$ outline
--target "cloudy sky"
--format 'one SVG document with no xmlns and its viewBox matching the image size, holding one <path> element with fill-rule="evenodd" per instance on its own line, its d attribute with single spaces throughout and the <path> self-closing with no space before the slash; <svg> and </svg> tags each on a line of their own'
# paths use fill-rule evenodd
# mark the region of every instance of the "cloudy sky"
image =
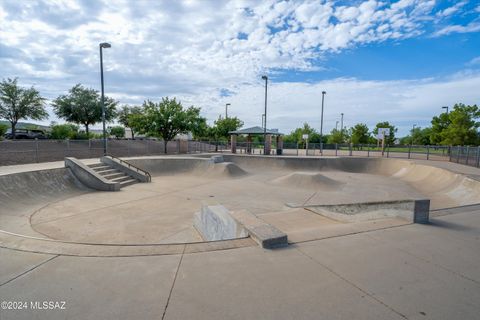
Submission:
<svg viewBox="0 0 480 320">
<path fill-rule="evenodd" d="M 146 99 L 157 101 L 163 96 L 177 97 L 186 105 L 200 106 L 210 123 L 224 113 L 225 103 L 230 103 L 229 115 L 241 117 L 246 126 L 260 125 L 264 106 L 264 83 L 260 76 L 268 74 L 268 127 L 277 128 L 286 133 L 306 122 L 320 128 L 321 92 L 326 90 L 324 130 L 329 133 L 344 112 L 346 127 L 362 121 L 371 127 L 380 121 L 389 121 L 399 127 L 399 135 L 406 135 L 413 125 L 428 126 L 432 116 L 442 112 L 441 107 L 460 102 L 468 104 L 480 104 L 480 4 L 479 0 L 461 1 L 448 0 L 352 1 L 310 0 L 280 1 L 223 1 L 97 0 L 64 0 L 36 1 L 0 0 L 0 79 L 18 77 L 22 86 L 34 85 L 47 99 L 54 99 L 78 83 L 100 90 L 98 43 L 107 41 L 113 47 L 104 51 L 106 94 L 118 100 L 122 104 L 140 104 Z M 51 116 L 47 123 L 56 119 L 48 105 Z"/>
</svg>

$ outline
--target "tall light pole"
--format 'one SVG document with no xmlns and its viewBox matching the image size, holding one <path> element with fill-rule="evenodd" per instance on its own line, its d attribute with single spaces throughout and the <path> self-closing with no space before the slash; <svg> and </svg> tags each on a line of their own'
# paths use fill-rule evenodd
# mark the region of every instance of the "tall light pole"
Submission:
<svg viewBox="0 0 480 320">
<path fill-rule="evenodd" d="M 323 123 L 324 105 L 324 97 L 326 93 L 326 91 L 322 91 L 322 103 L 321 116 L 321 120 L 320 137 L 320 151 L 323 155 Z"/>
<path fill-rule="evenodd" d="M 103 65 L 103 53 L 102 49 L 105 48 L 110 48 L 111 44 L 105 42 L 99 44 L 100 56 L 100 60 L 101 82 L 101 103 L 102 111 L 103 133 L 103 153 L 105 157 L 107 154 L 107 146 L 106 127 L 105 121 L 106 119 L 105 109 L 104 98 L 104 86 Z"/>
<path fill-rule="evenodd" d="M 344 113 L 341 113 L 341 132 L 343 132 L 343 121 Z"/>
<path fill-rule="evenodd" d="M 262 114 L 262 128 L 264 128 L 264 122 L 265 114 Z"/>
<path fill-rule="evenodd" d="M 447 106 L 442 106 L 442 109 L 446 109 L 446 112 L 448 115 L 449 111 L 449 107 Z"/>
<path fill-rule="evenodd" d="M 229 118 L 228 117 L 228 106 L 232 105 L 230 103 L 226 103 L 225 108 L 225 119 Z"/>
<path fill-rule="evenodd" d="M 413 139 L 414 132 L 416 125 L 417 124 L 413 124 L 411 134 L 412 132 L 411 137 L 411 145 L 413 145 L 413 141 L 414 137 Z"/>
<path fill-rule="evenodd" d="M 338 125 L 339 121 L 336 121 L 336 125 L 335 129 L 338 130 Z"/>
<path fill-rule="evenodd" d="M 266 155 L 266 137 L 267 119 L 267 91 L 268 77 L 265 75 L 261 77 L 263 78 L 261 79 L 265 80 L 265 102 L 264 121 L 264 155 Z"/>
</svg>

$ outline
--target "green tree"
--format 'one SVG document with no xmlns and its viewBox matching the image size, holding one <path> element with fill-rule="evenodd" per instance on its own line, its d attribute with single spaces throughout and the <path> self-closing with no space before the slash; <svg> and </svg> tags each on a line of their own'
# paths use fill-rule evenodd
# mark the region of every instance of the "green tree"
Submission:
<svg viewBox="0 0 480 320">
<path fill-rule="evenodd" d="M 442 135 L 445 130 L 447 129 L 451 122 L 450 119 L 449 114 L 445 112 L 446 113 L 443 113 L 438 116 L 434 116 L 432 119 L 431 123 L 432 125 L 430 135 L 430 144 L 435 144 L 433 145 L 442 144 L 443 139 L 444 140 Z"/>
<path fill-rule="evenodd" d="M 0 140 L 4 140 L 3 139 L 9 127 L 7 126 L 9 125 L 3 124 L 0 123 Z"/>
<path fill-rule="evenodd" d="M 144 115 L 135 118 L 132 125 L 133 125 L 137 132 L 144 133 L 154 136 L 161 137 L 164 141 L 164 150 L 167 154 L 167 146 L 168 142 L 174 139 L 177 134 L 190 132 L 198 122 L 200 117 L 200 108 L 196 108 L 192 106 L 186 109 L 182 105 L 181 103 L 174 98 L 170 99 L 167 97 L 158 103 L 154 103 L 150 101 L 144 102 L 143 107 Z"/>
<path fill-rule="evenodd" d="M 329 136 L 328 137 L 328 143 L 331 144 L 341 144 L 346 142 L 344 141 L 348 141 L 350 136 L 347 128 L 346 127 L 341 130 L 335 128 L 331 131 Z"/>
<path fill-rule="evenodd" d="M 42 120 L 48 118 L 48 114 L 45 109 L 44 104 L 45 99 L 41 97 L 39 92 L 32 87 L 30 88 L 23 88 L 18 86 L 18 79 L 17 78 L 4 80 L 0 83 L 0 117 L 10 121 L 13 138 L 15 138 L 16 126 L 19 120 L 24 119 Z"/>
<path fill-rule="evenodd" d="M 209 136 L 216 140 L 228 140 L 230 136 L 229 132 L 237 130 L 243 126 L 243 121 L 235 117 L 231 117 L 227 118 L 219 118 L 214 122 L 214 126 L 209 129 Z"/>
<path fill-rule="evenodd" d="M 459 103 L 454 105 L 453 110 L 449 112 L 448 116 L 449 120 L 449 124 L 441 133 L 442 140 L 440 144 L 449 145 L 475 145 L 479 143 L 478 133 L 478 129 L 480 126 L 480 122 L 476 121 L 480 118 L 480 109 L 475 105 L 467 105 Z"/>
<path fill-rule="evenodd" d="M 304 123 L 302 128 L 297 128 L 284 137 L 284 142 L 287 143 L 297 143 L 302 147 L 304 147 L 305 142 L 302 135 L 307 134 L 308 136 L 308 142 L 311 143 L 320 143 L 320 136 L 317 131 L 313 128 L 307 123 Z M 324 143 L 326 140 L 326 136 L 323 136 Z"/>
<path fill-rule="evenodd" d="M 427 145 L 431 144 L 430 140 L 431 134 L 432 129 L 429 127 L 425 128 L 417 127 L 411 130 L 411 134 L 408 138 L 410 139 L 405 143 L 401 142 L 404 144 L 409 143 L 407 144 L 420 145 Z"/>
<path fill-rule="evenodd" d="M 367 144 L 369 141 L 370 133 L 367 125 L 362 123 L 359 123 L 354 126 L 350 131 L 351 131 L 351 143 L 356 144 Z"/>
<path fill-rule="evenodd" d="M 385 145 L 393 145 L 395 141 L 395 133 L 399 130 L 393 125 L 392 125 L 387 121 L 386 121 L 384 122 L 377 123 L 375 128 L 373 131 L 374 135 L 377 136 L 378 134 L 378 129 L 381 128 L 390 128 L 390 133 L 388 137 L 386 137 Z"/>
<path fill-rule="evenodd" d="M 130 107 L 131 106 L 124 105 L 117 113 L 118 122 L 123 125 L 123 126 L 131 129 L 132 137 L 132 139 L 135 139 L 134 125 L 135 121 L 135 117 L 142 114 L 142 107 L 138 106 L 134 106 Z"/>
<path fill-rule="evenodd" d="M 80 124 L 85 126 L 86 135 L 89 136 L 89 126 L 102 121 L 102 112 L 101 99 L 97 90 L 86 88 L 79 84 L 77 84 L 71 89 L 67 95 L 62 95 L 53 101 L 52 105 L 57 116 L 69 122 Z M 108 122 L 114 119 L 116 115 L 116 109 L 117 102 L 111 98 L 105 97 L 105 120 Z"/>
<path fill-rule="evenodd" d="M 126 137 L 125 136 L 125 128 L 121 126 L 114 126 L 109 128 L 109 134 L 114 136 L 118 139 Z"/>
<path fill-rule="evenodd" d="M 53 139 L 72 139 L 77 135 L 79 128 L 77 125 L 71 124 L 52 124 L 51 127 L 50 138 Z"/>
</svg>

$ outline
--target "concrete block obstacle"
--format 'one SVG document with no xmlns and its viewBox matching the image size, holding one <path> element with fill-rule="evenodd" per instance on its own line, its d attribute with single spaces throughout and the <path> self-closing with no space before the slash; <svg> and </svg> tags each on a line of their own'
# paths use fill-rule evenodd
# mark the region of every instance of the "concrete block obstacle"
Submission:
<svg viewBox="0 0 480 320">
<path fill-rule="evenodd" d="M 287 235 L 273 226 L 265 222 L 246 210 L 231 212 L 223 206 L 218 205 L 203 205 L 200 212 L 195 213 L 194 218 L 194 226 L 201 235 L 204 240 L 208 241 L 227 240 L 245 237 L 249 236 L 263 248 L 270 249 L 288 245 L 288 240 Z"/>
<path fill-rule="evenodd" d="M 270 249 L 287 246 L 288 244 L 288 235 L 271 225 L 260 219 L 247 210 L 239 210 L 231 213 L 234 218 L 238 221 L 245 227 L 252 239 L 256 241 L 262 248 Z"/>
<path fill-rule="evenodd" d="M 413 223 L 420 223 L 424 224 L 429 222 L 430 199 L 420 199 L 418 200 L 409 200 L 387 201 L 375 202 L 353 203 L 343 204 L 325 205 L 317 204 L 304 206 L 291 203 L 286 204 L 288 207 L 295 208 L 303 207 L 313 212 L 341 222 L 358 222 L 386 218 L 401 218 Z"/>
<path fill-rule="evenodd" d="M 421 200 L 415 200 L 414 207 L 414 213 L 413 222 L 416 223 L 425 224 L 429 222 L 430 203 L 430 199 L 425 199 Z"/>
<path fill-rule="evenodd" d="M 221 205 L 203 205 L 200 212 L 194 213 L 194 226 L 200 234 L 204 240 L 209 241 L 227 240 L 232 239 L 245 237 L 249 236 L 247 230 L 230 215 L 228 209 Z"/>
</svg>

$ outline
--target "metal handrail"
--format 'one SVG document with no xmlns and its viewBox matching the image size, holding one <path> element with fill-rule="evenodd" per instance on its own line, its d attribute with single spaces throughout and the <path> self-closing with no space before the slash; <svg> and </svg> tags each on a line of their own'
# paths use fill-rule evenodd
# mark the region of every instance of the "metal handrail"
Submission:
<svg viewBox="0 0 480 320">
<path fill-rule="evenodd" d="M 147 176 L 149 181 L 151 181 L 151 176 L 149 172 L 134 165 L 126 161 L 114 156 L 110 155 L 109 156 L 113 159 L 115 159 L 131 168 L 135 169 L 138 172 L 140 172 Z"/>
</svg>

